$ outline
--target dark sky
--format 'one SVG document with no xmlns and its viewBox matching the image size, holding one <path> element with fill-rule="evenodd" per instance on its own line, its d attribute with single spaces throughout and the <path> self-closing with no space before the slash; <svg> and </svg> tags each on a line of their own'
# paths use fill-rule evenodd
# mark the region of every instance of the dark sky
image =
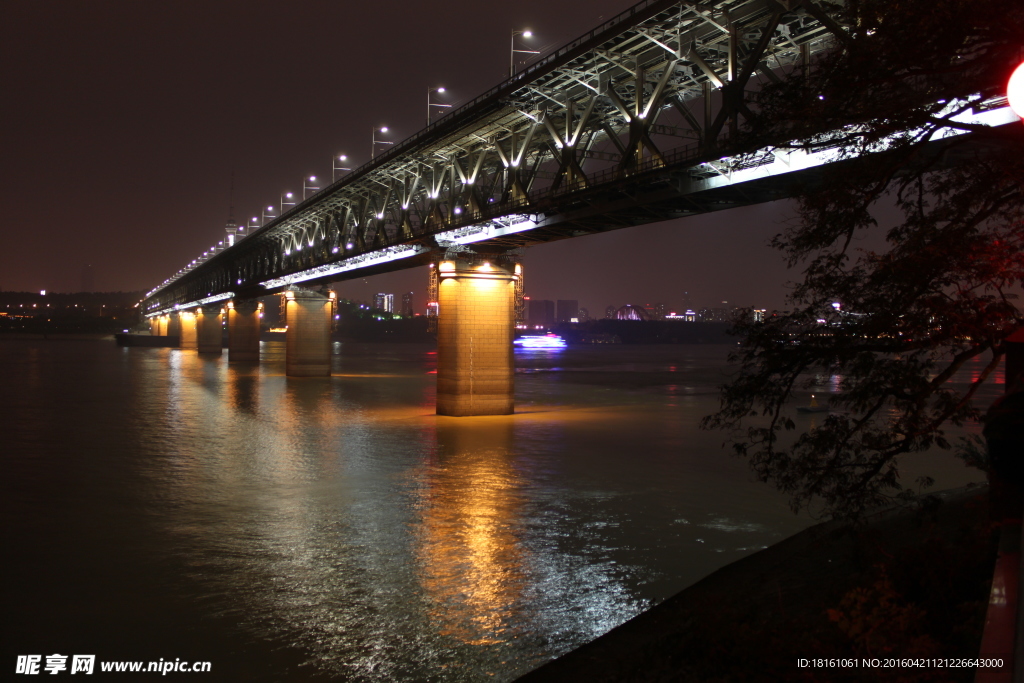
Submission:
<svg viewBox="0 0 1024 683">
<path fill-rule="evenodd" d="M 0 30 L 2 152 L 0 290 L 82 290 L 84 268 L 91 265 L 96 290 L 148 290 L 224 237 L 233 172 L 235 217 L 244 221 L 288 191 L 301 191 L 304 176 L 329 176 L 331 155 L 345 151 L 356 166 L 368 160 L 372 128 L 388 124 L 396 141 L 415 133 L 424 124 L 427 88 L 444 85 L 451 103 L 468 100 L 499 82 L 508 70 L 510 30 L 530 27 L 537 49 L 552 50 L 630 6 L 627 0 L 522 0 L 514 4 L 453 0 L 442 3 L 304 0 L 300 3 L 224 0 L 157 2 L 133 0 L 6 0 Z M 664 302 L 678 308 L 687 290 L 694 305 L 782 306 L 787 273 L 777 254 L 764 246 L 793 208 L 777 203 L 534 247 L 526 254 L 527 294 L 535 298 L 574 298 L 598 314 L 609 304 Z M 424 291 L 426 271 L 418 269 L 341 286 L 341 296 L 369 299 L 376 291 Z"/>
</svg>

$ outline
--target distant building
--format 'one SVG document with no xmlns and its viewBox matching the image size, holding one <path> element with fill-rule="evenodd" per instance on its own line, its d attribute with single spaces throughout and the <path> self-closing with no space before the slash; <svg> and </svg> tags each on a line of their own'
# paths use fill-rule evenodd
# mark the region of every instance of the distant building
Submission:
<svg viewBox="0 0 1024 683">
<path fill-rule="evenodd" d="M 584 307 L 580 307 L 578 315 L 579 322 L 586 322 L 590 320 L 590 317 L 588 309 Z"/>
<path fill-rule="evenodd" d="M 653 304 L 648 304 L 644 306 L 644 308 L 648 315 L 648 319 L 655 320 L 661 320 L 665 318 L 667 310 L 667 306 L 663 303 L 657 303 Z"/>
<path fill-rule="evenodd" d="M 608 319 L 615 319 L 618 309 L 613 305 L 609 305 L 606 307 L 605 318 Z"/>
<path fill-rule="evenodd" d="M 574 318 L 578 323 L 579 315 L 579 309 L 578 300 L 558 300 L 556 304 L 556 322 L 573 322 Z"/>
<path fill-rule="evenodd" d="M 375 295 L 374 304 L 374 308 L 390 313 L 394 311 L 394 293 L 379 293 Z"/>
<path fill-rule="evenodd" d="M 733 309 L 727 307 L 728 302 L 723 300 L 722 306 L 702 309 L 699 314 L 699 319 L 703 322 L 731 322 L 734 314 Z"/>
<path fill-rule="evenodd" d="M 555 321 L 555 303 L 550 300 L 540 300 L 532 299 L 528 301 L 528 308 L 527 319 L 529 324 L 534 325 L 552 325 Z"/>
<path fill-rule="evenodd" d="M 408 317 L 412 317 L 414 314 L 413 298 L 414 294 L 413 292 L 407 292 L 402 295 L 401 315 Z"/>
</svg>

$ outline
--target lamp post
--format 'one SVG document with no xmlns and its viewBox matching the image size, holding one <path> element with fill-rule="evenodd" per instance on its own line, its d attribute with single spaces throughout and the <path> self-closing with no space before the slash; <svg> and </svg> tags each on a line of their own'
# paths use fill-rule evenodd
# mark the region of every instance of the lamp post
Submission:
<svg viewBox="0 0 1024 683">
<path fill-rule="evenodd" d="M 281 213 L 285 212 L 284 206 L 294 206 L 296 203 L 293 193 L 289 192 L 285 192 L 281 197 Z"/>
<path fill-rule="evenodd" d="M 395 143 L 389 141 L 376 139 L 376 133 L 387 133 L 389 130 L 387 126 L 381 126 L 373 129 L 372 135 L 371 158 L 375 157 L 376 145 L 381 144 L 391 145 Z"/>
<path fill-rule="evenodd" d="M 267 218 L 270 217 L 271 219 L 275 217 L 272 212 L 274 210 L 272 206 L 267 206 L 262 213 L 262 217 L 261 226 L 266 224 Z"/>
<path fill-rule="evenodd" d="M 313 185 L 317 180 L 316 176 L 311 176 L 307 179 L 304 179 L 303 184 L 303 200 L 307 199 L 306 198 L 306 194 L 307 190 L 311 190 L 313 194 L 321 189 L 318 185 Z"/>
<path fill-rule="evenodd" d="M 431 116 L 432 112 L 431 107 L 449 108 L 453 105 L 440 103 L 435 103 L 431 101 L 431 95 L 434 93 L 444 94 L 447 90 L 442 86 L 434 88 L 428 88 L 427 93 L 427 124 L 431 124 Z"/>
<path fill-rule="evenodd" d="M 347 157 L 345 154 L 341 154 L 334 157 L 332 161 L 332 182 L 337 179 L 337 172 L 342 171 L 351 171 L 351 168 L 344 166 L 347 161 Z"/>
<path fill-rule="evenodd" d="M 258 224 L 259 220 L 258 217 L 253 216 L 251 220 L 246 231 L 246 237 L 250 232 L 250 231 L 260 226 L 256 224 Z"/>
<path fill-rule="evenodd" d="M 540 51 L 530 50 L 516 49 L 515 44 L 515 38 L 518 34 L 524 38 L 531 38 L 533 34 L 529 29 L 520 31 L 512 30 L 511 34 L 510 55 L 510 77 L 515 76 L 515 66 L 514 55 L 517 53 L 536 54 L 540 54 Z"/>
</svg>

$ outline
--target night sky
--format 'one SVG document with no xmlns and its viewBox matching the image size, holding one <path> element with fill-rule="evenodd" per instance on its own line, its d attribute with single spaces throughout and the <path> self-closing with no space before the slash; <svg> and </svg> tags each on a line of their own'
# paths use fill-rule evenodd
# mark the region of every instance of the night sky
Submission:
<svg viewBox="0 0 1024 683">
<path fill-rule="evenodd" d="M 330 177 L 332 154 L 347 153 L 354 168 L 369 159 L 372 129 L 387 124 L 395 142 L 413 134 L 425 123 L 427 88 L 444 85 L 448 103 L 459 105 L 498 83 L 508 71 L 510 30 L 531 28 L 534 48 L 550 52 L 631 5 L 627 0 L 530 0 L 501 4 L 455 0 L 439 3 L 304 0 L 300 3 L 212 0 L 161 3 L 135 0 L 7 0 L 0 29 L 2 150 L 0 290 L 80 291 L 90 278 L 96 290 L 148 290 L 224 237 L 234 173 L 234 216 L 241 224 L 287 191 L 301 192 L 304 176 Z M 765 243 L 794 211 L 791 204 L 777 203 L 624 230 L 531 248 L 525 256 L 527 296 L 544 299 L 573 298 L 599 317 L 607 304 L 664 302 L 677 309 L 688 291 L 692 305 L 783 307 L 786 281 L 796 278 Z M 376 291 L 423 293 L 427 274 L 422 268 L 340 285 L 340 296 L 369 300 Z"/>
</svg>

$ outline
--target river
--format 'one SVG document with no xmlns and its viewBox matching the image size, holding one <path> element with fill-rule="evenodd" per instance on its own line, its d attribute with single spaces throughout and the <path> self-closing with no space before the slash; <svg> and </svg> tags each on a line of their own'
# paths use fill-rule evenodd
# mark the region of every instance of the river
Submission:
<svg viewBox="0 0 1024 683">
<path fill-rule="evenodd" d="M 429 346 L 336 344 L 331 379 L 286 379 L 283 342 L 264 342 L 262 365 L 236 365 L 172 349 L 119 348 L 110 340 L 0 340 L 0 425 L 3 441 L 2 511 L 5 540 L 5 667 L 19 655 L 95 654 L 96 660 L 209 661 L 212 669 L 198 680 L 506 681 L 590 640 L 715 570 L 810 525 L 810 517 L 793 515 L 779 492 L 753 480 L 746 466 L 722 449 L 723 434 L 700 431 L 697 422 L 717 406 L 716 388 L 724 379 L 726 346 L 574 346 L 562 351 L 517 351 L 516 415 L 451 419 L 433 414 L 436 353 Z M 984 479 L 947 457 L 928 469 L 941 488 Z"/>
</svg>

